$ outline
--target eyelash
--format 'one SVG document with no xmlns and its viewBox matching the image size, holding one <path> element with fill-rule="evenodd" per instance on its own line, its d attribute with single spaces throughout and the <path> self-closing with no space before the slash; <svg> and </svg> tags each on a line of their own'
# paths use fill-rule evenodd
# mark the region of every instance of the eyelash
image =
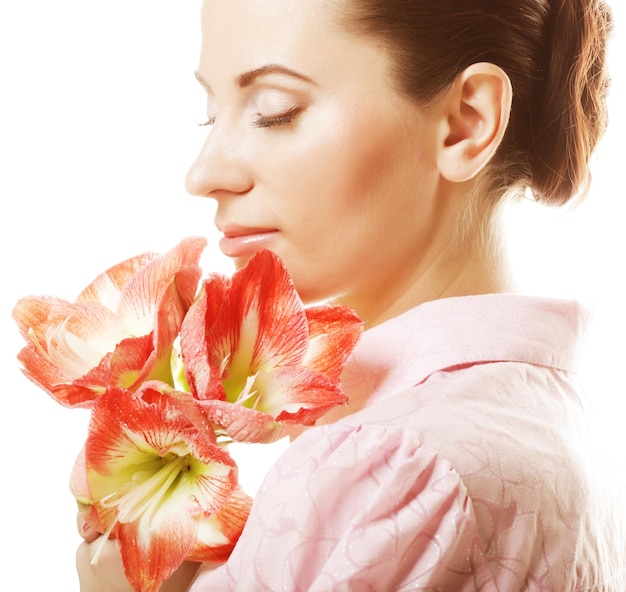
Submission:
<svg viewBox="0 0 626 592">
<path fill-rule="evenodd" d="M 268 117 L 259 115 L 257 119 L 254 122 L 255 127 L 260 128 L 276 127 L 289 125 L 298 116 L 301 111 L 301 107 L 293 107 L 286 112 L 280 115 Z"/>
<path fill-rule="evenodd" d="M 275 116 L 263 116 L 259 115 L 253 123 L 254 126 L 258 128 L 264 128 L 284 126 L 289 125 L 301 112 L 301 107 L 293 107 L 283 114 Z M 204 126 L 212 126 L 215 122 L 216 117 L 211 117 L 206 121 L 197 125 Z"/>
</svg>

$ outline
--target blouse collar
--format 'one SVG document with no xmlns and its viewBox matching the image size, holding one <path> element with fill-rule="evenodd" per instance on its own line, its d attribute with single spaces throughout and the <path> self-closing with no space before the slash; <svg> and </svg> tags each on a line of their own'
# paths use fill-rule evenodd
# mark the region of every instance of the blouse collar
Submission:
<svg viewBox="0 0 626 592">
<path fill-rule="evenodd" d="M 387 393 L 401 391 L 421 383 L 438 371 L 489 362 L 520 362 L 572 372 L 576 367 L 579 345 L 588 321 L 588 312 L 576 301 L 541 298 L 510 294 L 489 294 L 441 299 L 425 303 L 386 322 L 365 331 L 342 375 L 342 385 L 350 401 L 348 410 L 338 413 L 342 415 L 356 411 Z"/>
</svg>

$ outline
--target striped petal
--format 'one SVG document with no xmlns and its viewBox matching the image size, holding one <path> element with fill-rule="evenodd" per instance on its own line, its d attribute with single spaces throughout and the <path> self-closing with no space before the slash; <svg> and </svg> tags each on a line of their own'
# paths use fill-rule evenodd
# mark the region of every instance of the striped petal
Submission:
<svg viewBox="0 0 626 592">
<path fill-rule="evenodd" d="M 123 287 L 129 282 L 132 277 L 153 260 L 159 256 L 155 253 L 149 252 L 131 258 L 116 265 L 101 274 L 88 286 L 80 293 L 76 300 L 82 302 L 91 302 L 100 303 L 112 311 L 117 311 L 119 306 Z"/>
<path fill-rule="evenodd" d="M 278 366 L 298 364 L 306 352 L 308 336 L 308 325 L 303 305 L 285 269 L 276 255 L 268 251 L 260 251 L 250 261 L 248 265 L 234 274 L 230 288 L 216 317 L 207 319 L 206 348 L 214 354 L 208 359 L 214 368 L 223 367 L 222 381 L 228 400 L 233 401 L 244 387 L 248 377 L 260 371 L 267 371 Z"/>
<path fill-rule="evenodd" d="M 76 384 L 77 380 L 99 365 L 106 354 L 114 349 L 117 343 L 126 336 L 119 319 L 111 312 L 100 304 L 70 303 L 57 298 L 45 297 L 28 297 L 19 300 L 13 311 L 13 315 L 27 344 L 18 355 L 25 375 L 64 405 L 72 406 L 87 403 L 103 391 L 103 384 L 94 389 Z"/>
<path fill-rule="evenodd" d="M 172 345 L 178 334 L 185 314 L 193 300 L 201 272 L 198 262 L 206 241 L 199 238 L 189 238 L 163 256 L 146 254 L 127 260 L 97 277 L 79 296 L 73 304 L 53 297 L 30 297 L 21 299 L 14 308 L 13 315 L 27 344 L 18 356 L 28 377 L 63 404 L 69 406 L 91 406 L 96 398 L 110 386 L 136 389 L 144 380 L 157 379 L 173 382 L 170 364 Z"/>
<path fill-rule="evenodd" d="M 216 443 L 213 432 L 198 431 L 180 410 L 180 406 L 167 393 L 169 387 L 154 381 L 145 385 L 136 393 L 112 388 L 99 398 L 94 406 L 85 451 L 85 463 L 89 495 L 103 527 L 118 538 L 127 577 L 137 590 L 148 592 L 158 589 L 162 581 L 172 574 L 191 551 L 199 552 L 199 536 L 208 528 L 199 524 L 217 513 L 232 496 L 236 483 L 236 465 L 224 449 Z M 219 547 L 229 543 L 220 539 Z"/>
<path fill-rule="evenodd" d="M 173 249 L 161 256 L 154 259 L 130 278 L 128 282 L 123 286 L 117 311 L 122 318 L 129 335 L 144 335 L 152 331 L 163 294 L 167 292 L 173 279 L 176 278 L 176 287 L 183 305 L 186 310 L 193 300 L 201 273 L 199 261 L 202 252 L 206 245 L 206 240 L 202 238 L 187 238 Z"/>
<path fill-rule="evenodd" d="M 306 309 L 279 258 L 269 251 L 260 251 L 229 280 L 221 276 L 214 276 L 205 282 L 201 293 L 184 320 L 181 333 L 181 343 L 187 383 L 212 423 L 235 440 L 260 442 L 271 441 L 287 433 L 295 423 L 311 424 L 332 407 L 346 402 L 339 383 L 340 373 L 362 332 L 362 323 L 350 308 L 339 306 L 323 306 Z"/>
<path fill-rule="evenodd" d="M 199 405 L 204 411 L 208 419 L 222 430 L 234 441 L 264 443 L 272 442 L 290 434 L 295 426 L 311 425 L 331 408 L 347 403 L 347 399 L 337 383 L 322 374 L 301 366 L 277 368 L 270 372 L 257 374 L 244 398 L 235 403 L 213 400 L 199 401 Z"/>
<path fill-rule="evenodd" d="M 187 556 L 187 560 L 202 562 L 223 562 L 227 560 L 244 527 L 250 512 L 252 504 L 252 498 L 245 493 L 241 488 L 237 487 L 220 510 L 206 519 L 199 521 L 197 540 L 193 548 Z"/>
<path fill-rule="evenodd" d="M 221 383 L 220 368 L 223 360 L 230 358 L 230 347 L 225 347 L 221 350 L 210 349 L 207 345 L 207 326 L 212 326 L 217 318 L 230 289 L 230 278 L 219 274 L 213 274 L 209 279 L 205 280 L 198 296 L 190 308 L 182 324 L 180 335 L 182 355 L 186 379 L 192 391 L 200 399 L 225 399 L 226 395 Z"/>
<path fill-rule="evenodd" d="M 344 306 L 318 306 L 307 308 L 306 312 L 309 325 L 309 339 L 307 351 L 302 362 L 306 366 L 325 374 L 334 380 L 338 380 L 344 365 L 360 337 L 363 329 L 363 323 L 352 308 Z"/>
</svg>

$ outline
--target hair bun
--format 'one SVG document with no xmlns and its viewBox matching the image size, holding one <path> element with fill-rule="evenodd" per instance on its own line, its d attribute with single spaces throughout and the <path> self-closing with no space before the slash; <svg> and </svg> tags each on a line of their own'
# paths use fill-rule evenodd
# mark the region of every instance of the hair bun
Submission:
<svg viewBox="0 0 626 592">
<path fill-rule="evenodd" d="M 572 197 L 587 192 L 590 178 L 588 165 L 591 154 L 606 127 L 607 119 L 606 99 L 608 83 L 605 67 L 607 39 L 612 27 L 611 13 L 605 3 L 597 0 L 553 0 L 546 25 L 543 64 L 545 69 L 543 88 L 538 100 L 529 154 L 530 187 L 539 201 L 561 206 Z"/>
</svg>

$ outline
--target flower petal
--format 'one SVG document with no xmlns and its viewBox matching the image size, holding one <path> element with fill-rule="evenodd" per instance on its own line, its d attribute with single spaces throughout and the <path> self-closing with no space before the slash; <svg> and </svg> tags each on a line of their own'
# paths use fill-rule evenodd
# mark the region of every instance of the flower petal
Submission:
<svg viewBox="0 0 626 592">
<path fill-rule="evenodd" d="M 182 270 L 172 279 L 163 292 L 156 317 L 154 330 L 155 350 L 159 352 L 165 350 L 170 351 L 172 343 L 178 335 L 184 318 L 192 302 L 199 280 L 199 269 L 193 268 L 188 268 Z"/>
<path fill-rule="evenodd" d="M 79 378 L 99 364 L 101 360 L 125 335 L 118 318 L 106 308 L 98 304 L 70 303 L 61 299 L 48 297 L 30 297 L 19 300 L 12 313 L 27 343 L 18 356 L 28 377 L 64 405 L 72 406 L 86 404 L 101 391 L 91 392 L 89 388 L 72 384 Z"/>
<path fill-rule="evenodd" d="M 225 400 L 226 395 L 221 383 L 219 372 L 220 364 L 223 358 L 230 355 L 230 349 L 225 347 L 223 351 L 209 350 L 206 338 L 207 324 L 214 324 L 230 288 L 230 279 L 220 274 L 212 274 L 204 283 L 197 298 L 188 311 L 183 321 L 180 334 L 182 355 L 187 382 L 195 396 L 200 399 L 214 399 Z"/>
<path fill-rule="evenodd" d="M 228 500 L 218 512 L 205 519 L 199 520 L 198 525 L 197 541 L 193 549 L 189 552 L 187 559 L 192 561 L 207 562 L 222 562 L 227 560 L 244 527 L 250 512 L 252 504 L 252 498 L 245 493 L 241 488 L 237 487 Z"/>
<path fill-rule="evenodd" d="M 58 298 L 33 296 L 20 299 L 13 310 L 13 315 L 24 338 L 44 354 L 48 361 L 71 378 L 78 378 L 98 363 L 107 352 L 112 350 L 120 339 L 126 336 L 116 316 L 99 304 L 70 303 Z"/>
<path fill-rule="evenodd" d="M 197 431 L 175 406 L 169 403 L 169 398 L 151 391 L 152 403 L 145 403 L 138 394 L 113 388 L 99 398 L 94 408 L 86 448 L 86 461 L 89 487 L 94 500 L 106 506 L 113 504 L 101 502 L 114 495 L 118 500 L 126 496 L 125 501 L 119 503 L 121 523 L 135 515 L 185 512 L 189 514 L 214 513 L 230 495 L 236 480 L 235 463 L 226 451 L 203 433 Z M 152 489 L 146 484 L 149 479 L 158 490 L 169 478 L 168 471 L 172 473 L 175 483 L 150 499 Z M 173 506 L 165 501 L 180 496 L 179 502 Z M 145 495 L 137 493 L 141 487 Z"/>
<path fill-rule="evenodd" d="M 87 524 L 97 532 L 105 532 L 104 523 L 109 523 L 114 519 L 113 513 L 114 509 L 110 509 L 109 516 L 105 516 L 104 522 L 100 518 L 98 510 L 94 504 L 87 478 L 86 462 L 85 455 L 85 448 L 83 447 L 77 457 L 73 466 L 70 478 L 70 489 L 77 502 L 79 512 Z"/>
<path fill-rule="evenodd" d="M 40 351 L 31 345 L 28 345 L 19 352 L 18 359 L 23 365 L 22 371 L 26 377 L 49 394 L 59 403 L 68 407 L 88 407 L 92 405 L 94 399 L 98 397 L 100 393 L 72 383 L 70 378 L 49 362 L 46 358 L 41 355 Z"/>
<path fill-rule="evenodd" d="M 207 240 L 200 238 L 188 238 L 163 256 L 149 253 L 127 260 L 97 277 L 79 296 L 74 303 L 51 297 L 33 297 L 20 299 L 14 308 L 13 315 L 27 344 L 18 357 L 23 365 L 25 374 L 65 406 L 87 406 L 109 386 L 136 388 L 141 381 L 158 378 L 173 383 L 170 361 L 173 343 L 177 336 L 185 313 L 193 300 L 201 272 L 198 262 Z"/>
<path fill-rule="evenodd" d="M 157 524 L 153 523 L 142 517 L 139 521 L 120 525 L 118 537 L 125 573 L 133 588 L 139 592 L 157 592 L 164 581 L 172 575 L 185 559 L 196 541 L 198 528 L 198 522 L 189 516 L 182 513 L 177 516 L 169 515 Z"/>
<path fill-rule="evenodd" d="M 294 366 L 280 368 L 268 373 L 260 373 L 254 381 L 252 399 L 253 406 L 214 400 L 198 401 L 198 405 L 202 408 L 208 419 L 235 441 L 246 442 L 269 443 L 291 434 L 302 425 L 311 425 L 331 408 L 345 403 L 347 398 L 338 385 L 323 375 L 305 367 Z"/>
<path fill-rule="evenodd" d="M 82 291 L 77 298 L 76 301 L 100 303 L 112 311 L 117 311 L 119 305 L 122 289 L 127 282 L 141 269 L 159 256 L 156 253 L 149 252 L 133 257 L 114 266 L 104 272 L 95 278 L 93 282 Z"/>
<path fill-rule="evenodd" d="M 233 348 L 233 359 L 230 370 L 238 363 L 255 372 L 259 370 L 264 371 L 278 366 L 299 363 L 306 350 L 308 334 L 308 325 L 303 304 L 286 269 L 278 257 L 270 251 L 262 250 L 249 261 L 248 265 L 234 274 L 229 297 L 232 312 L 236 312 L 236 319 L 241 323 L 239 335 L 239 348 Z M 217 322 L 228 320 L 225 315 Z M 251 331 L 251 335 L 246 335 L 248 327 Z"/>
<path fill-rule="evenodd" d="M 134 337 L 122 340 L 113 352 L 106 355 L 98 365 L 82 377 L 73 382 L 77 386 L 82 386 L 95 391 L 104 392 L 108 385 L 132 390 L 137 384 L 142 376 L 147 372 L 146 368 L 150 368 L 154 365 L 152 361 L 155 353 L 152 342 L 152 335 L 146 335 L 142 337 Z"/>
<path fill-rule="evenodd" d="M 244 268 L 234 273 L 229 291 L 215 319 L 206 318 L 207 331 L 206 342 L 211 367 L 219 368 L 226 362 L 222 384 L 231 402 L 243 388 L 249 376 L 261 371 L 268 371 L 277 366 L 298 364 L 306 352 L 308 336 L 308 324 L 302 303 L 280 259 L 270 251 L 262 250 L 255 254 Z"/>
<path fill-rule="evenodd" d="M 307 307 L 306 312 L 309 323 L 309 332 L 310 338 L 307 351 L 302 364 L 327 375 L 334 380 L 338 380 L 344 365 L 353 350 L 363 331 L 363 323 L 357 315 L 351 308 L 344 306 L 326 306 Z"/>
<path fill-rule="evenodd" d="M 195 428 L 169 393 L 172 389 L 167 385 L 152 380 L 135 393 L 117 388 L 112 388 L 99 398 L 92 412 L 86 449 L 87 466 L 104 476 L 114 476 L 130 465 L 142 463 L 146 454 L 161 456 L 181 442 L 203 462 L 208 463 L 214 462 L 231 468 L 236 465 L 224 449 L 216 444 L 214 434 L 201 432 Z M 185 393 L 177 393 L 194 404 L 192 397 Z"/>
<path fill-rule="evenodd" d="M 307 425 L 318 418 L 331 408 L 346 403 L 347 398 L 336 382 L 331 380 L 325 375 L 304 367 L 281 367 L 272 372 L 259 374 L 254 385 L 259 394 L 256 404 L 257 409 L 273 416 L 279 421 L 301 417 L 307 417 Z"/>
<path fill-rule="evenodd" d="M 198 403 L 206 415 L 207 419 L 215 425 L 217 430 L 223 432 L 234 441 L 243 442 L 263 442 L 267 443 L 275 441 L 289 434 L 289 432 L 283 430 L 283 426 L 270 415 L 259 411 L 224 401 L 214 400 L 203 400 Z"/>
<path fill-rule="evenodd" d="M 101 524 L 108 530 L 112 528 L 119 541 L 127 576 L 137 590 L 156 591 L 163 580 L 173 573 L 190 551 L 198 546 L 199 522 L 218 512 L 231 496 L 236 483 L 236 465 L 226 451 L 216 444 L 214 433 L 199 432 L 182 412 L 177 400 L 169 394 L 172 387 L 152 380 L 135 393 L 119 389 L 110 389 L 97 400 L 93 409 L 85 451 L 85 464 L 89 493 Z M 75 488 L 79 493 L 85 489 L 80 479 L 74 477 Z M 176 397 L 185 397 L 195 405 L 190 395 L 178 392 Z"/>
<path fill-rule="evenodd" d="M 180 274 L 180 281 L 177 286 L 181 300 L 187 309 L 193 300 L 201 273 L 199 262 L 202 252 L 206 245 L 206 239 L 200 238 L 186 238 L 178 246 L 161 256 L 157 257 L 131 277 L 122 289 L 118 310 L 128 332 L 131 336 L 138 336 L 147 334 L 153 331 L 157 310 L 162 296 L 167 290 L 173 278 Z"/>
</svg>

